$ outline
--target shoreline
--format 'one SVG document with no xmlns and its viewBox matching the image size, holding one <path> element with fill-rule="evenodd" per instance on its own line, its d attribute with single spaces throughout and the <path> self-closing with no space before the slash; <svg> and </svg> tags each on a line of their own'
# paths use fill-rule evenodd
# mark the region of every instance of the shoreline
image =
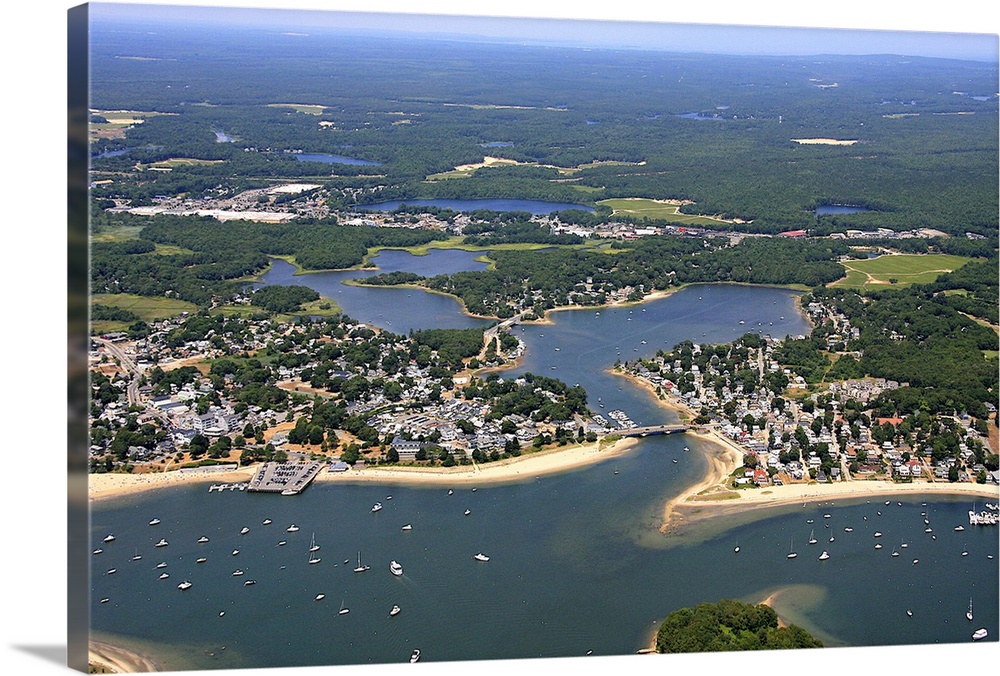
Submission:
<svg viewBox="0 0 1000 676">
<path fill-rule="evenodd" d="M 442 486 L 489 485 L 527 481 L 540 476 L 575 470 L 618 457 L 629 451 L 638 441 L 632 438 L 620 438 L 609 444 L 601 441 L 551 448 L 485 464 L 476 463 L 452 468 L 401 466 L 381 466 L 353 469 L 340 473 L 321 472 L 313 481 L 322 483 L 335 482 L 389 484 L 417 486 Z M 196 483 L 229 483 L 250 481 L 259 465 L 255 464 L 237 470 L 184 474 L 177 472 L 137 474 L 88 474 L 88 499 L 92 502 L 139 493 L 158 488 Z"/>
<path fill-rule="evenodd" d="M 156 664 L 148 657 L 123 647 L 93 640 L 88 642 L 88 664 L 90 668 L 105 669 L 95 673 L 139 673 L 160 671 Z"/>
<path fill-rule="evenodd" d="M 664 535 L 683 535 L 694 525 L 721 517 L 754 514 L 764 510 L 810 503 L 832 502 L 896 495 L 945 495 L 984 498 L 1000 502 L 1000 486 L 988 484 L 921 481 L 908 483 L 880 480 L 855 480 L 824 484 L 813 482 L 756 488 L 733 489 L 727 485 L 728 478 L 742 463 L 745 450 L 714 428 L 707 429 L 696 427 L 684 432 L 708 445 L 709 472 L 699 481 L 689 486 L 664 504 L 662 520 L 659 530 Z M 682 421 L 694 413 L 678 403 L 659 397 L 650 383 L 633 375 L 611 370 L 613 374 L 624 378 L 647 392 L 660 407 L 677 414 Z"/>
</svg>

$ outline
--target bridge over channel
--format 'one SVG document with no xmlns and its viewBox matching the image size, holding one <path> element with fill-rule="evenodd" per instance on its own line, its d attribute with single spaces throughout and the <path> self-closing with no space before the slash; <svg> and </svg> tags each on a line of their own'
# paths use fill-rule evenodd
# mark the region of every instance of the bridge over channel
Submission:
<svg viewBox="0 0 1000 676">
<path fill-rule="evenodd" d="M 632 437 L 642 437 L 654 435 L 672 434 L 685 432 L 691 428 L 685 425 L 659 425 L 653 426 L 634 427 L 618 430 L 614 433 L 621 436 Z"/>
</svg>

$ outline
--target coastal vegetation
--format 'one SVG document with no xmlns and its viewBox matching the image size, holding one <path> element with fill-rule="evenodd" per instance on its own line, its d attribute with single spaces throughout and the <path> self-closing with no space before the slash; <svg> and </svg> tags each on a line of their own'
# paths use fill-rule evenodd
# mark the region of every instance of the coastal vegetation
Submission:
<svg viewBox="0 0 1000 676">
<path fill-rule="evenodd" d="M 730 599 L 724 599 L 716 603 L 703 603 L 691 608 L 684 608 L 671 612 L 661 624 L 656 637 L 656 652 L 663 653 L 708 652 L 754 650 L 815 648 L 824 647 L 821 642 L 796 625 L 780 626 L 775 611 L 769 606 L 763 604 L 753 605 Z"/>
</svg>

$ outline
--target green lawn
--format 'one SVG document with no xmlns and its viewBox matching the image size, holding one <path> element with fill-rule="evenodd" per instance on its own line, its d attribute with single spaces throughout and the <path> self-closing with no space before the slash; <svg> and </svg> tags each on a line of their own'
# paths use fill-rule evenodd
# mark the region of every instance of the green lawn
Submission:
<svg viewBox="0 0 1000 676">
<path fill-rule="evenodd" d="M 178 315 L 182 312 L 192 313 L 198 311 L 198 306 L 190 302 L 177 299 L 141 296 L 132 294 L 94 294 L 91 299 L 91 303 L 124 309 L 134 313 L 145 321 L 167 318 Z"/>
<path fill-rule="evenodd" d="M 625 215 L 637 217 L 664 220 L 683 225 L 717 225 L 726 221 L 708 216 L 680 213 L 680 205 L 641 198 L 617 198 L 598 201 L 598 203 L 612 207 L 613 215 Z"/>
<path fill-rule="evenodd" d="M 195 313 L 199 306 L 186 301 L 175 299 L 156 297 L 147 297 L 130 294 L 96 294 L 91 297 L 91 303 L 120 308 L 130 311 L 139 316 L 141 320 L 148 322 L 176 316 L 183 312 Z M 92 321 L 91 332 L 95 334 L 126 330 L 131 322 L 113 321 L 103 321 Z"/>
<path fill-rule="evenodd" d="M 903 287 L 915 284 L 932 282 L 941 274 L 954 271 L 972 259 L 964 257 L 942 254 L 915 255 L 907 254 L 880 256 L 876 258 L 842 262 L 847 271 L 847 276 L 831 285 L 852 288 L 877 288 L 892 284 Z"/>
</svg>

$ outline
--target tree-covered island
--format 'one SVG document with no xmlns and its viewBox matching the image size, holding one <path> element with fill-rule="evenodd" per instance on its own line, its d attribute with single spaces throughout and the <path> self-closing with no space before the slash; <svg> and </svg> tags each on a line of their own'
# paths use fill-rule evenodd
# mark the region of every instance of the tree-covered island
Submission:
<svg viewBox="0 0 1000 676">
<path fill-rule="evenodd" d="M 821 642 L 796 625 L 780 626 L 776 613 L 770 606 L 763 604 L 752 605 L 731 599 L 725 599 L 715 603 L 703 603 L 691 608 L 684 608 L 671 612 L 661 624 L 656 636 L 656 653 L 706 652 L 813 648 L 824 647 Z"/>
</svg>

